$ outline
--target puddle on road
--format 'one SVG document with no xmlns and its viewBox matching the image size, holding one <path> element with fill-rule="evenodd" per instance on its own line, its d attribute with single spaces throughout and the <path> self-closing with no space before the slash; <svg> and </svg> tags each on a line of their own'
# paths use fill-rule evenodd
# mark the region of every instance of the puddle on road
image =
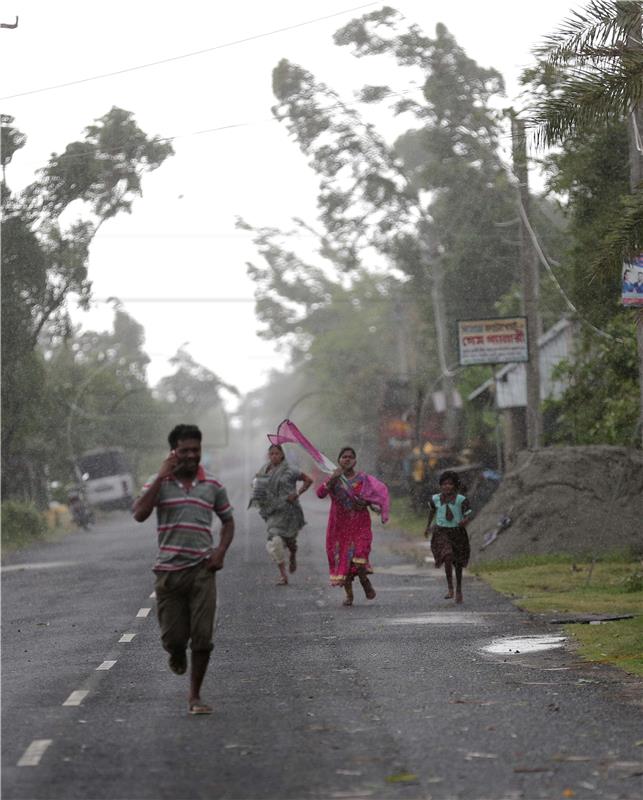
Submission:
<svg viewBox="0 0 643 800">
<path fill-rule="evenodd" d="M 415 564 L 403 564 L 387 567 L 374 567 L 374 574 L 405 576 L 428 576 L 433 574 L 429 569 L 419 567 Z"/>
<path fill-rule="evenodd" d="M 426 585 L 410 585 L 402 584 L 404 585 L 386 586 L 377 586 L 377 592 L 414 592 L 416 591 L 425 592 L 430 588 Z"/>
<path fill-rule="evenodd" d="M 389 625 L 411 625 L 434 624 L 481 624 L 485 621 L 483 614 L 472 612 L 434 612 L 405 617 L 393 617 L 385 618 L 379 622 Z"/>
<path fill-rule="evenodd" d="M 511 637 L 493 640 L 489 645 L 482 648 L 485 652 L 497 654 L 509 655 L 520 654 L 527 654 L 562 647 L 565 641 L 565 637 L 561 636 L 541 635 L 537 636 Z"/>
</svg>

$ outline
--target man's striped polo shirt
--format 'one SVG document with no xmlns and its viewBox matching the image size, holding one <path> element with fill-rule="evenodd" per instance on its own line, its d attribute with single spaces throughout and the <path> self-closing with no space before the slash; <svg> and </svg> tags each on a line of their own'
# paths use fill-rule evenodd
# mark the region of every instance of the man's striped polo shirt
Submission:
<svg viewBox="0 0 643 800">
<path fill-rule="evenodd" d="M 167 477 L 162 482 L 157 503 L 157 526 L 159 550 L 157 560 L 153 568 L 154 572 L 176 571 L 194 566 L 209 556 L 213 548 L 212 529 L 213 511 L 223 523 L 232 518 L 232 508 L 228 500 L 226 488 L 200 465 L 196 476 L 188 491 L 174 476 Z M 152 476 L 142 488 L 142 495 L 148 490 L 156 476 Z"/>
</svg>

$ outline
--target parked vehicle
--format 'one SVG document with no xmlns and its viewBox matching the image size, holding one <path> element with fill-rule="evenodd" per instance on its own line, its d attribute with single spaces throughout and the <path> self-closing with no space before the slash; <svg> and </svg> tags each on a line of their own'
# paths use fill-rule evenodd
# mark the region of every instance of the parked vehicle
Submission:
<svg viewBox="0 0 643 800">
<path fill-rule="evenodd" d="M 85 452 L 78 460 L 78 470 L 83 480 L 84 492 L 89 505 L 107 509 L 121 508 L 126 509 L 130 508 L 133 500 L 134 486 L 134 479 L 127 459 L 123 450 L 119 448 L 104 448 Z"/>
</svg>

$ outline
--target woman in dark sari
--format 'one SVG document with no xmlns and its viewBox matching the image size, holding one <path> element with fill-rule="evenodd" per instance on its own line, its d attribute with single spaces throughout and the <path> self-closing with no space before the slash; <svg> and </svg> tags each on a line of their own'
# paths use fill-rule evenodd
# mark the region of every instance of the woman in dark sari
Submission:
<svg viewBox="0 0 643 800">
<path fill-rule="evenodd" d="M 249 504 L 258 507 L 260 515 L 267 525 L 267 550 L 277 564 L 280 574 L 279 585 L 288 585 L 288 578 L 285 563 L 285 548 L 290 552 L 289 569 L 292 574 L 296 569 L 297 535 L 306 523 L 298 497 L 310 487 L 313 479 L 288 463 L 281 445 L 272 445 L 268 451 L 268 461 L 259 471 L 253 481 L 253 496 Z M 301 482 L 303 486 L 297 491 L 297 484 Z"/>
</svg>

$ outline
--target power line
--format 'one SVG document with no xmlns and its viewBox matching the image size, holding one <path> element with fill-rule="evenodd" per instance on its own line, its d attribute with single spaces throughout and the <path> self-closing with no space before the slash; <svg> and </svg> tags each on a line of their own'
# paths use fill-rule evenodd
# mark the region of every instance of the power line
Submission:
<svg viewBox="0 0 643 800">
<path fill-rule="evenodd" d="M 6 100 L 68 87 L 106 78 L 129 73 L 135 71 L 194 57 L 219 50 L 225 49 L 310 25 L 380 4 L 379 2 L 371 2 L 327 15 L 269 31 L 235 40 L 188 53 L 113 71 L 54 85 L 39 88 L 0 97 L 0 100 Z"/>
</svg>

